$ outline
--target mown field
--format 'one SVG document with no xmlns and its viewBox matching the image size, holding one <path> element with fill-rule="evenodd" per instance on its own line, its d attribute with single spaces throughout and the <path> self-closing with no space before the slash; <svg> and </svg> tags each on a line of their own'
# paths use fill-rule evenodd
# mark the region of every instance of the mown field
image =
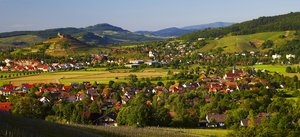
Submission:
<svg viewBox="0 0 300 137">
<path fill-rule="evenodd" d="M 255 51 L 259 50 L 261 45 L 267 40 L 271 40 L 273 41 L 275 45 L 273 46 L 277 47 L 280 46 L 284 44 L 289 40 L 293 39 L 294 37 L 294 31 L 282 31 L 280 32 L 269 32 L 259 33 L 248 35 L 231 36 L 227 36 L 223 38 L 209 41 L 209 44 L 208 44 L 199 50 L 202 51 L 210 51 L 211 49 L 222 48 L 225 52 L 230 53 L 239 52 L 243 52 L 244 50 L 251 51 Z M 283 35 L 287 37 L 285 38 L 278 38 Z M 256 46 L 251 45 L 250 42 L 254 43 Z"/>
<path fill-rule="evenodd" d="M 286 68 L 289 66 L 291 66 L 291 65 L 253 65 L 255 66 L 251 66 L 253 67 L 260 70 L 264 70 L 263 69 L 267 70 L 271 72 L 276 72 L 282 74 L 286 76 L 292 77 L 296 75 L 296 77 L 297 75 L 299 79 L 300 77 L 300 73 L 288 73 L 286 72 Z M 295 67 L 298 65 L 292 65 L 293 66 L 291 67 Z"/>
<path fill-rule="evenodd" d="M 3 79 L 2 82 L 3 83 L 11 82 L 12 84 L 19 85 L 23 83 L 56 83 L 69 84 L 72 82 L 79 82 L 88 81 L 92 82 L 96 81 L 102 83 L 107 83 L 111 80 L 122 82 L 120 81 L 126 81 L 126 78 L 131 74 L 137 75 L 138 78 L 149 78 L 162 77 L 162 78 L 167 76 L 168 69 L 146 69 L 140 72 L 130 72 L 130 70 L 119 70 L 107 71 L 102 68 L 98 68 L 96 69 L 88 69 L 88 71 L 82 71 L 84 70 L 79 71 L 59 72 L 54 72 L 44 73 L 37 75 L 31 76 L 27 76 L 15 78 Z"/>
</svg>

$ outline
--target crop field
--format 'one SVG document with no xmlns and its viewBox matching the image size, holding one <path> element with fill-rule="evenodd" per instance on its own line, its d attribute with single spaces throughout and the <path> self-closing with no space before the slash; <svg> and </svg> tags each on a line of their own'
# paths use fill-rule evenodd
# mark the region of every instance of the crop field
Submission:
<svg viewBox="0 0 300 137">
<path fill-rule="evenodd" d="M 138 78 L 142 78 L 161 77 L 166 77 L 167 75 L 167 71 L 169 70 L 159 69 L 147 69 L 142 72 L 130 72 L 122 70 L 123 71 L 118 72 L 117 70 L 111 71 L 107 71 L 99 69 L 97 69 L 93 71 L 79 71 L 59 72 L 55 72 L 43 73 L 38 75 L 30 76 L 19 77 L 15 78 L 4 79 L 3 78 L 2 83 L 7 82 L 11 82 L 11 83 L 16 85 L 20 85 L 23 83 L 56 83 L 69 84 L 72 82 L 79 82 L 88 81 L 92 82 L 96 81 L 102 83 L 107 83 L 111 80 L 118 81 L 125 81 L 127 77 L 131 74 L 137 75 Z"/>
</svg>

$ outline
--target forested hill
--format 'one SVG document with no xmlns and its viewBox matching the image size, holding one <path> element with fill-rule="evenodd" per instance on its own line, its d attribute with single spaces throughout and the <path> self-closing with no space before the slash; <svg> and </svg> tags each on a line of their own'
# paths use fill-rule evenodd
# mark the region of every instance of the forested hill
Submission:
<svg viewBox="0 0 300 137">
<path fill-rule="evenodd" d="M 181 39 L 192 41 L 196 40 L 199 38 L 211 38 L 222 37 L 228 34 L 237 35 L 241 35 L 252 34 L 262 32 L 280 31 L 291 30 L 300 30 L 300 12 L 293 12 L 291 13 L 282 15 L 267 17 L 260 17 L 260 18 L 244 22 L 235 24 L 231 26 L 222 28 L 208 29 L 202 31 L 198 31 L 193 33 L 187 34 L 182 36 Z"/>
</svg>

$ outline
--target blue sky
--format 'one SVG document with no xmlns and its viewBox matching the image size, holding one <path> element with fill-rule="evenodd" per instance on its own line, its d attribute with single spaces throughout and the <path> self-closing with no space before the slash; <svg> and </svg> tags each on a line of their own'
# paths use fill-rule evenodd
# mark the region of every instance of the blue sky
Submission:
<svg viewBox="0 0 300 137">
<path fill-rule="evenodd" d="M 36 30 L 61 27 L 83 27 L 100 23 L 109 23 L 113 25 L 119 26 L 132 31 L 141 30 L 156 30 L 168 27 L 179 27 L 202 24 L 220 21 L 231 22 L 239 22 L 248 20 L 263 16 L 270 16 L 300 11 L 300 0 L 0 0 L 0 32 L 20 30 Z"/>
</svg>

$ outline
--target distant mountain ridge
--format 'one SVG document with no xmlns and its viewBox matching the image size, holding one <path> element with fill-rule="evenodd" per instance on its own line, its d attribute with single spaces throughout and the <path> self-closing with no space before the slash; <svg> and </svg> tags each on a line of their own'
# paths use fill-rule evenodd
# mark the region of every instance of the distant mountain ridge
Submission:
<svg viewBox="0 0 300 137">
<path fill-rule="evenodd" d="M 65 35 L 69 35 L 85 43 L 93 45 L 100 45 L 117 44 L 127 42 L 140 42 L 145 41 L 162 40 L 163 38 L 151 36 L 147 36 L 131 32 L 120 27 L 118 27 L 105 23 L 101 24 L 99 24 L 82 28 L 76 28 L 72 27 L 62 28 L 49 29 L 37 31 L 19 31 L 0 33 L 0 38 L 12 38 L 20 36 L 26 36 L 31 37 L 33 36 L 38 37 L 39 41 L 35 41 L 34 43 L 38 43 L 48 39 L 49 38 L 54 37 L 58 34 L 56 33 L 61 33 Z M 18 41 L 18 43 L 22 43 L 24 47 L 33 44 L 32 41 L 26 41 L 26 39 L 22 39 L 22 41 Z M 11 43 L 7 42 L 2 44 L 0 39 L 0 45 L 14 46 L 13 40 Z"/>
<path fill-rule="evenodd" d="M 234 24 L 235 23 L 223 22 L 217 22 L 213 23 L 205 24 L 189 26 L 180 28 L 174 27 L 164 29 L 156 31 L 136 31 L 135 33 L 141 34 L 144 35 L 151 35 L 165 37 L 177 37 L 186 34 L 201 30 L 203 30 L 209 28 L 215 28 L 226 27 Z"/>
<path fill-rule="evenodd" d="M 207 24 L 196 25 L 184 27 L 181 29 L 190 30 L 201 30 L 209 28 L 214 28 L 225 27 L 230 26 L 236 23 L 228 22 L 216 22 Z"/>
<path fill-rule="evenodd" d="M 300 30 L 300 12 L 292 12 L 290 13 L 281 15 L 273 16 L 267 16 L 269 17 L 264 16 L 259 18 L 243 22 L 231 25 L 231 26 L 221 28 L 207 29 L 202 31 L 198 31 L 188 34 L 183 35 L 180 39 L 184 39 L 188 41 L 194 41 L 198 39 L 199 38 L 214 38 L 221 37 L 225 36 L 229 34 L 234 35 L 245 35 L 263 32 L 285 31 L 292 30 Z"/>
</svg>

